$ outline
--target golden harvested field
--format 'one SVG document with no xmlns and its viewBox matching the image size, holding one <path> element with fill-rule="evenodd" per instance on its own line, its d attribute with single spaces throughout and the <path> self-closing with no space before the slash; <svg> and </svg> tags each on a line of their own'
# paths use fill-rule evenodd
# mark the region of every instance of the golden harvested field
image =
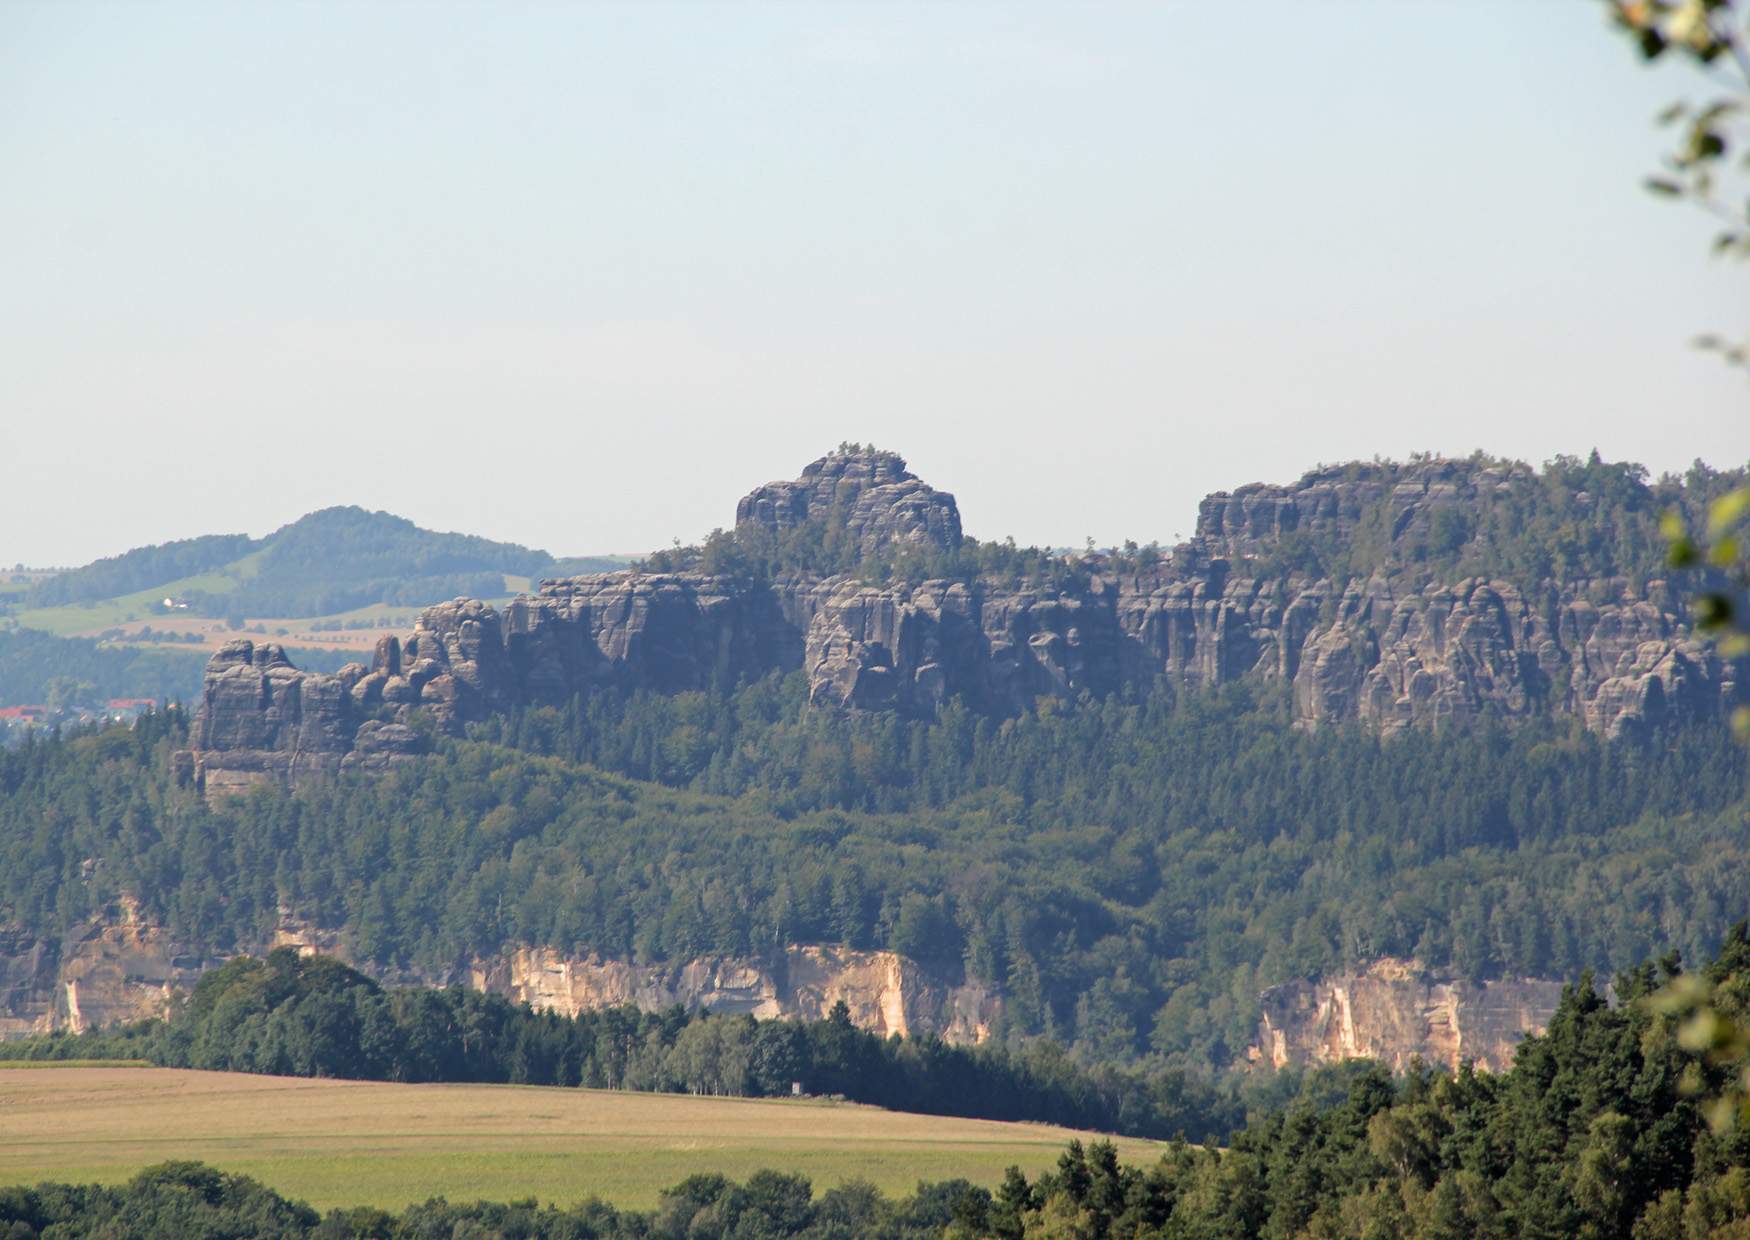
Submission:
<svg viewBox="0 0 1750 1240">
<path fill-rule="evenodd" d="M 594 1194 L 625 1208 L 649 1208 L 662 1189 L 695 1172 L 719 1171 L 738 1178 L 765 1167 L 808 1174 L 819 1191 L 860 1176 L 893 1193 L 908 1193 L 919 1180 L 964 1177 L 994 1186 L 1011 1163 L 1032 1173 L 1048 1168 L 1075 1132 L 1042 1125 L 933 1117 L 813 1100 L 748 1100 L 522 1086 L 397 1084 L 303 1079 L 132 1067 L 60 1067 L 0 1072 L 0 1185 L 47 1181 L 115 1183 L 158 1161 L 190 1158 L 249 1175 L 320 1208 L 367 1203 L 392 1210 L 439 1194 L 452 1200 L 537 1198 L 566 1205 Z M 1128 1162 L 1149 1162 L 1161 1147 L 1148 1141 L 1119 1139 L 1120 1154 Z"/>
</svg>

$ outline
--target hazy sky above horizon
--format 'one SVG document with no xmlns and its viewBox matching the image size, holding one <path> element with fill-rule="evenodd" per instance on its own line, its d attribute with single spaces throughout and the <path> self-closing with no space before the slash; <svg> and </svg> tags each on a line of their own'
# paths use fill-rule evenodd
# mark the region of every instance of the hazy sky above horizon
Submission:
<svg viewBox="0 0 1750 1240">
<path fill-rule="evenodd" d="M 1745 270 L 1708 259 L 1708 221 L 1639 189 L 1667 139 L 1651 118 L 1669 98 L 1703 92 L 1683 69 L 1642 69 L 1588 0 L 1432 0 L 1226 5 L 1006 3 L 82 4 L 0 3 L 0 563 L 73 564 L 147 543 L 214 532 L 263 533 L 317 507 L 347 502 L 566 554 L 645 550 L 731 522 L 737 496 L 851 439 L 899 450 L 923 478 L 958 495 L 968 533 L 1054 545 L 1187 534 L 1201 495 L 1256 480 L 1289 480 L 1319 461 L 1479 449 L 1534 461 L 1593 449 L 1662 470 L 1750 459 L 1750 383 L 1685 342 L 1702 331 L 1746 328 Z"/>
</svg>

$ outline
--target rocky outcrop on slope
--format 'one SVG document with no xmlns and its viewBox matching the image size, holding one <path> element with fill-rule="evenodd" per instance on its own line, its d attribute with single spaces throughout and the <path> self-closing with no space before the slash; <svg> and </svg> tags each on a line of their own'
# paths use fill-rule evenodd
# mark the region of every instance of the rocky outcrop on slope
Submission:
<svg viewBox="0 0 1750 1240">
<path fill-rule="evenodd" d="M 1467 1060 L 1493 1072 L 1510 1067 L 1516 1045 L 1526 1036 L 1543 1033 L 1560 1000 L 1563 984 L 1548 980 L 1514 979 L 1474 982 L 1427 970 L 1414 961 L 1384 959 L 1357 973 L 1315 981 L 1298 981 L 1270 988 L 1260 996 L 1261 1017 L 1257 1042 L 1247 1050 L 1249 1060 L 1274 1067 L 1332 1063 L 1359 1058 L 1376 1059 L 1400 1071 L 1414 1059 L 1455 1069 Z"/>
<path fill-rule="evenodd" d="M 426 751 L 425 739 L 405 723 L 372 718 L 359 709 L 358 683 L 366 674 L 362 665 L 350 664 L 336 675 L 316 675 L 295 669 L 279 644 L 257 644 L 245 639 L 229 642 L 209 661 L 190 749 L 174 756 L 178 777 L 215 796 L 347 769 L 376 770 Z"/>
<path fill-rule="evenodd" d="M 1667 717 L 1716 716 L 1743 698 L 1741 669 L 1691 633 L 1685 598 L 1665 580 L 1607 576 L 1514 580 L 1419 569 L 1426 562 L 1464 563 L 1487 517 L 1511 531 L 1543 482 L 1525 466 L 1427 461 L 1314 470 L 1292 486 L 1253 485 L 1204 500 L 1193 540 L 1151 560 L 1090 556 L 1065 565 L 1054 581 L 985 577 L 881 583 L 796 569 L 759 579 L 698 571 L 622 572 L 550 581 L 502 609 L 464 598 L 427 609 L 410 636 L 383 640 L 369 669 L 354 664 L 332 678 L 297 672 L 277 646 L 234 642 L 212 661 L 188 773 L 212 792 L 355 766 L 381 767 L 419 750 L 414 711 L 449 729 L 519 705 L 559 703 L 596 684 L 674 693 L 801 668 L 815 706 L 928 715 L 951 697 L 987 713 L 1018 713 L 1043 696 L 1150 694 L 1161 684 L 1210 688 L 1244 677 L 1286 685 L 1302 727 L 1354 721 L 1382 731 L 1566 715 L 1609 737 L 1643 729 Z M 812 463 L 798 480 L 759 487 L 738 505 L 738 525 L 781 537 L 811 522 L 842 523 L 866 556 L 908 542 L 952 552 L 962 538 L 953 497 L 927 487 L 895 455 L 854 449 Z M 1334 562 L 1368 565 L 1365 573 L 1331 571 Z"/>
<path fill-rule="evenodd" d="M 884 1036 L 912 1037 L 933 1034 L 958 1045 L 986 1041 L 1001 1012 L 1001 997 L 977 982 L 944 980 L 898 953 L 822 946 L 793 946 L 769 959 L 708 957 L 682 963 L 641 966 L 591 956 L 577 959 L 549 949 L 520 949 L 472 966 L 469 979 L 471 986 L 566 1015 L 627 1003 L 649 1012 L 675 1006 L 767 1018 L 823 1019 L 840 1000 L 846 1003 L 854 1025 Z"/>
<path fill-rule="evenodd" d="M 72 1032 L 159 1016 L 166 1012 L 174 994 L 190 989 L 202 971 L 223 961 L 181 949 L 162 928 L 127 921 L 87 923 L 60 939 L 40 937 L 13 930 L 0 930 L 0 1039 L 65 1030 Z"/>
<path fill-rule="evenodd" d="M 897 953 L 797 944 L 764 958 L 710 957 L 650 966 L 527 946 L 473 959 L 441 975 L 401 969 L 378 977 L 388 985 L 465 985 L 566 1015 L 627 1004 L 652 1012 L 675 1006 L 767 1018 L 819 1019 L 844 1000 L 856 1025 L 884 1036 L 935 1035 L 958 1045 L 988 1040 L 1003 1018 L 1002 995 L 973 978 L 942 975 Z M 1561 983 L 1544 980 L 1465 981 L 1403 960 L 1385 959 L 1353 974 L 1283 984 L 1263 992 L 1257 1041 L 1246 1054 L 1253 1063 L 1276 1068 L 1372 1057 L 1401 1070 L 1414 1058 L 1455 1068 L 1467 1058 L 1492 1071 L 1506 1068 L 1520 1039 L 1544 1030 L 1561 996 Z M 169 933 L 125 913 L 84 925 L 53 942 L 16 931 L 0 931 L 0 1038 L 97 1027 L 162 1015 L 171 1001 L 226 957 L 192 950 Z M 271 938 L 244 949 L 257 954 L 281 945 L 347 957 L 345 939 L 286 912 Z"/>
<path fill-rule="evenodd" d="M 944 977 L 897 953 L 796 944 L 767 958 L 710 957 L 664 965 L 636 965 L 592 955 L 574 956 L 549 948 L 511 948 L 438 975 L 400 969 L 379 979 L 395 985 L 465 985 L 565 1015 L 626 1004 L 653 1012 L 676 1006 L 768 1018 L 822 1019 L 842 999 L 857 1026 L 888 1036 L 936 1035 L 955 1043 L 972 1044 L 989 1038 L 1002 1009 L 1000 996 L 972 979 Z M 163 1015 L 175 994 L 190 990 L 203 970 L 220 965 L 224 958 L 191 951 L 163 929 L 126 917 L 89 922 L 58 942 L 0 930 L 0 1039 L 65 1030 L 73 1032 Z M 281 946 L 347 957 L 343 938 L 284 911 L 271 939 L 248 949 L 256 954 Z"/>
</svg>

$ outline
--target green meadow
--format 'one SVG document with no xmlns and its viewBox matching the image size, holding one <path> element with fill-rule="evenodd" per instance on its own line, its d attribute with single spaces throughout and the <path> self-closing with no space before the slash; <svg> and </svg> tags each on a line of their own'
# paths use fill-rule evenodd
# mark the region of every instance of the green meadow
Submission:
<svg viewBox="0 0 1750 1240">
<path fill-rule="evenodd" d="M 696 1172 L 720 1172 L 739 1179 L 762 1167 L 805 1173 L 820 1191 L 856 1177 L 903 1196 L 920 1181 L 961 1177 L 994 1186 L 1010 1164 L 1034 1174 L 1051 1166 L 1075 1132 L 1051 1126 L 925 1116 L 813 1099 L 756 1100 L 523 1086 L 423 1085 L 300 1079 L 139 1067 L 51 1065 L 28 1071 L 0 1071 L 0 1185 L 43 1181 L 121 1183 L 145 1166 L 171 1159 L 194 1159 L 250 1176 L 321 1209 L 360 1203 L 394 1210 L 438 1195 L 453 1200 L 535 1198 L 564 1205 L 595 1195 L 623 1208 L 650 1208 L 663 1189 Z M 1120 1155 L 1128 1162 L 1149 1162 L 1161 1149 L 1156 1143 L 1119 1138 Z"/>
</svg>

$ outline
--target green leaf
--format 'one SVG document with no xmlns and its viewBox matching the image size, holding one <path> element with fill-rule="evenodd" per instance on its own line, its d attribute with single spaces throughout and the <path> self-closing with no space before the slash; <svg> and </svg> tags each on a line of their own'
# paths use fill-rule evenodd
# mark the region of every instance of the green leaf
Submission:
<svg viewBox="0 0 1750 1240">
<path fill-rule="evenodd" d="M 1711 504 L 1709 509 L 1708 528 L 1710 536 L 1716 536 L 1735 525 L 1750 509 L 1750 488 L 1740 488 L 1725 494 Z"/>
<path fill-rule="evenodd" d="M 1731 623 L 1733 612 L 1731 601 L 1721 594 L 1705 594 L 1697 597 L 1695 607 L 1698 627 L 1708 630 L 1726 627 Z"/>
<path fill-rule="evenodd" d="M 1692 137 L 1690 145 L 1690 160 L 1694 163 L 1718 158 L 1725 153 L 1726 145 L 1724 138 L 1713 130 L 1698 130 Z"/>
<path fill-rule="evenodd" d="M 1647 178 L 1644 182 L 1644 187 L 1651 192 L 1664 196 L 1673 197 L 1680 197 L 1683 193 L 1683 186 L 1671 180 L 1660 178 Z"/>
</svg>

